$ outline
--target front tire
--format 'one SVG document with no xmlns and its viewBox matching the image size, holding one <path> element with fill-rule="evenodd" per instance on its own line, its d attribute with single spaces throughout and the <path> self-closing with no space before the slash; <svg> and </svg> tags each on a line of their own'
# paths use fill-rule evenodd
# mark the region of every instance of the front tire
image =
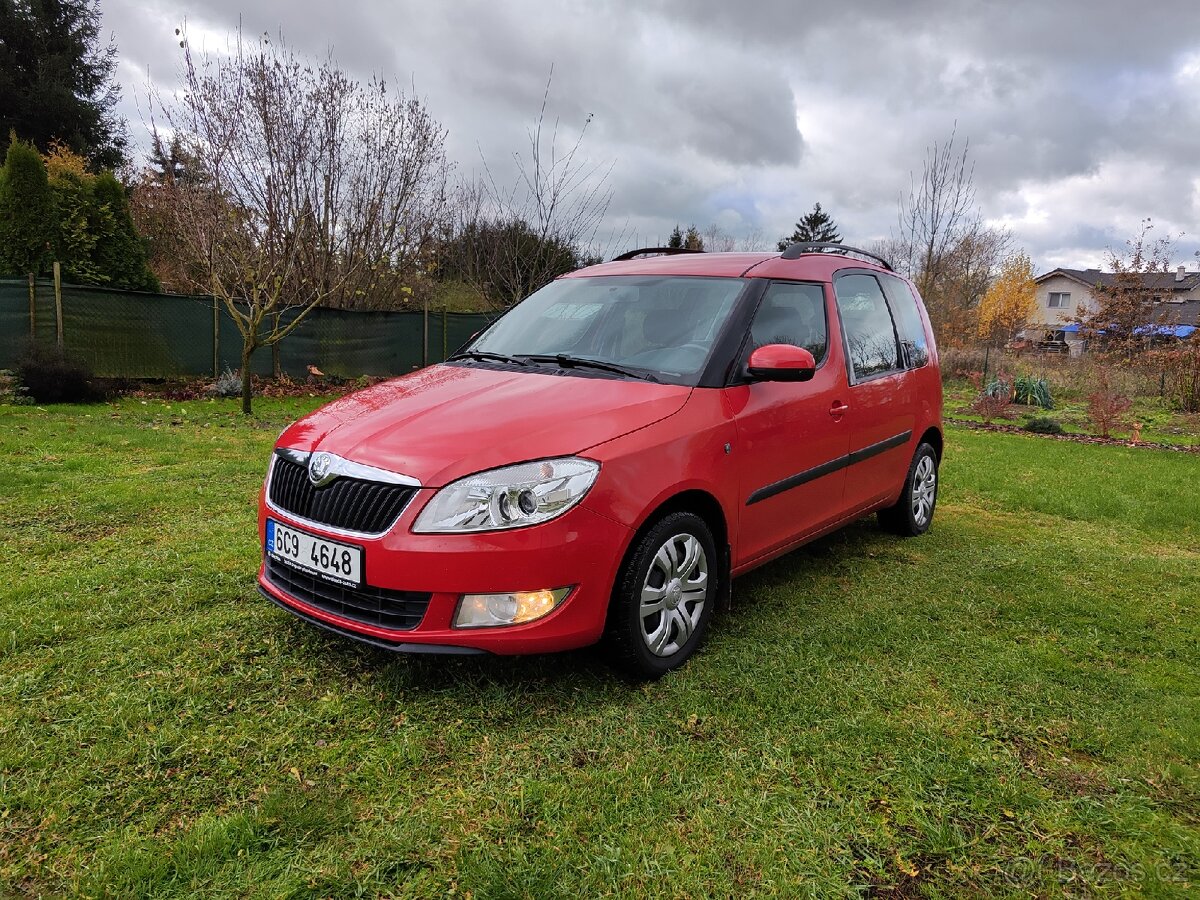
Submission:
<svg viewBox="0 0 1200 900">
<path fill-rule="evenodd" d="M 880 524 L 884 529 L 905 537 L 914 537 L 926 533 L 931 525 L 936 505 L 939 482 L 938 470 L 939 460 L 936 449 L 928 443 L 921 443 L 917 449 L 906 477 L 900 498 L 895 505 L 879 511 L 878 516 Z"/>
<path fill-rule="evenodd" d="M 636 677 L 654 679 L 684 664 L 700 644 L 710 622 L 722 573 L 712 534 L 704 520 L 690 512 L 676 512 L 663 517 L 638 540 L 626 557 L 615 584 L 606 625 L 606 639 L 615 665 Z"/>
</svg>

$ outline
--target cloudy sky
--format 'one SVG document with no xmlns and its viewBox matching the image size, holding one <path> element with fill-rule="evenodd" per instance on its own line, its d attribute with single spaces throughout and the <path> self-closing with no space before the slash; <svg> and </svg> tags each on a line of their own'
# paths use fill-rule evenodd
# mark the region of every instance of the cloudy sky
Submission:
<svg viewBox="0 0 1200 900">
<path fill-rule="evenodd" d="M 582 152 L 607 168 L 613 196 L 606 231 L 646 245 L 664 240 L 675 223 L 716 224 L 739 239 L 756 232 L 773 242 L 817 201 L 834 216 L 846 241 L 863 247 L 895 227 L 897 199 L 933 141 L 968 140 L 980 206 L 987 221 L 1008 227 L 1039 269 L 1098 265 L 1150 216 L 1157 234 L 1176 238 L 1175 263 L 1200 264 L 1200 4 L 1195 1 L 1029 0 L 862 0 L 854 5 L 752 0 L 738 4 L 711 0 L 503 0 L 422 0 L 255 0 L 101 0 L 104 22 L 120 49 L 123 110 L 136 140 L 142 141 L 147 78 L 168 90 L 177 80 L 180 51 L 174 29 L 185 22 L 193 45 L 220 51 L 239 22 L 248 36 L 270 31 L 305 55 L 333 54 L 353 75 L 386 74 L 420 96 L 449 131 L 448 151 L 462 172 L 478 168 L 481 155 L 497 170 L 524 146 L 553 65 L 550 111 L 566 136 L 575 136 L 591 114 Z"/>
</svg>

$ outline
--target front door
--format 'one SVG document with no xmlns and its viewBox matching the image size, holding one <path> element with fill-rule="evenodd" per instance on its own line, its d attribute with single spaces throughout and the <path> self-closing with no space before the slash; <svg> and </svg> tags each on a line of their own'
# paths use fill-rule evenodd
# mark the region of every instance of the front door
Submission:
<svg viewBox="0 0 1200 900">
<path fill-rule="evenodd" d="M 757 346 L 773 343 L 795 344 L 811 351 L 819 367 L 809 382 L 754 382 L 725 389 L 737 430 L 736 455 L 740 477 L 741 514 L 735 566 L 777 551 L 839 518 L 843 512 L 844 461 L 849 445 L 849 430 L 836 410 L 847 401 L 847 385 L 842 347 L 829 339 L 830 303 L 821 284 L 774 282 L 767 288 L 754 319 L 747 356 Z"/>
</svg>

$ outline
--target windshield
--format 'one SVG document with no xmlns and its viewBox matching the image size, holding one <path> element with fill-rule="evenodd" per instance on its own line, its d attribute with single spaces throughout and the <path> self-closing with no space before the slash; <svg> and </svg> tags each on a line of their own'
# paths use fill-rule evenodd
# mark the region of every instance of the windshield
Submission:
<svg viewBox="0 0 1200 900">
<path fill-rule="evenodd" d="M 663 276 L 597 276 L 560 279 L 539 290 L 506 314 L 469 347 L 470 351 L 520 358 L 564 356 L 602 362 L 651 374 L 671 383 L 693 383 L 705 366 L 714 343 L 746 282 L 739 278 Z"/>
</svg>

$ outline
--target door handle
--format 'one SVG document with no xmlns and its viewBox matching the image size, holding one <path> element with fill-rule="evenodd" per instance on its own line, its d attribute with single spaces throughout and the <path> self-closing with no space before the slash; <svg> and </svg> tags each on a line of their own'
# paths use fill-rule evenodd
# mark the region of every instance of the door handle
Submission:
<svg viewBox="0 0 1200 900">
<path fill-rule="evenodd" d="M 847 413 L 850 409 L 850 407 L 840 401 L 834 401 L 829 410 L 830 415 L 835 419 L 839 419 Z"/>
</svg>

